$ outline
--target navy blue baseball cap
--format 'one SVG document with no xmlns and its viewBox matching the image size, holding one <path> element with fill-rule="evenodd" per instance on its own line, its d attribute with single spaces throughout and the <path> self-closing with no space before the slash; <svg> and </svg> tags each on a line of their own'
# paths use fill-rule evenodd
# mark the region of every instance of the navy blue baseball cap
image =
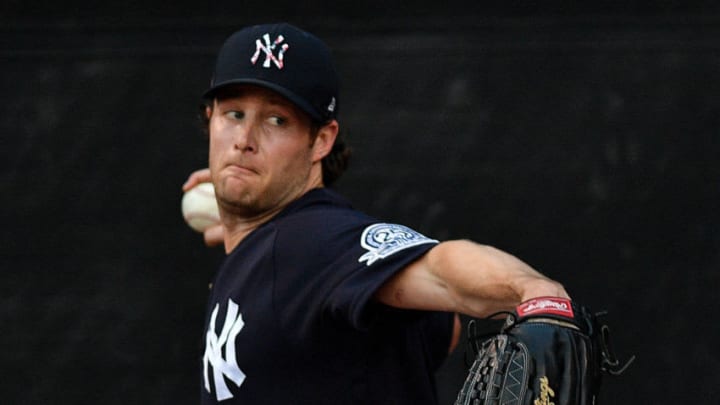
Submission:
<svg viewBox="0 0 720 405">
<path fill-rule="evenodd" d="M 339 80 L 330 51 L 326 44 L 317 37 L 290 24 L 280 23 L 259 25 L 248 27 L 234 33 L 223 44 L 218 55 L 214 72 L 209 89 L 202 96 L 208 100 L 214 97 L 218 89 L 232 84 L 253 84 L 273 90 L 288 99 L 308 114 L 313 120 L 324 123 L 336 118 L 338 111 Z"/>
</svg>

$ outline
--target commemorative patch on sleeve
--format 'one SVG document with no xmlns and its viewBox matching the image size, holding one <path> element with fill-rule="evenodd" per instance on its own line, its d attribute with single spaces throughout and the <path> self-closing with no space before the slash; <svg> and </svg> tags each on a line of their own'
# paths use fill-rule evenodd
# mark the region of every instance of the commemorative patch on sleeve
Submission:
<svg viewBox="0 0 720 405">
<path fill-rule="evenodd" d="M 379 223 L 368 226 L 363 232 L 361 238 L 361 246 L 368 251 L 359 258 L 358 262 L 365 262 L 369 266 L 378 260 L 383 259 L 405 249 L 419 245 L 429 243 L 438 243 L 438 241 L 427 237 L 412 229 L 402 225 L 383 223 Z"/>
</svg>

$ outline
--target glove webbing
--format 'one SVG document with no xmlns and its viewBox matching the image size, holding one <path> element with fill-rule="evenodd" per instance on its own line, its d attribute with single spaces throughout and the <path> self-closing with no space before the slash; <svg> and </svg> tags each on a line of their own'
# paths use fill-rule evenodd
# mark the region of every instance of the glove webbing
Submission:
<svg viewBox="0 0 720 405">
<path fill-rule="evenodd" d="M 457 403 L 474 403 L 474 401 L 499 401 L 496 403 L 513 403 L 524 397 L 528 386 L 526 369 L 529 357 L 527 348 L 522 343 L 515 343 L 512 350 L 505 350 L 508 343 L 507 336 L 499 335 L 491 339 L 486 340 L 479 349 L 482 353 L 478 358 L 483 359 L 474 363 L 469 372 L 472 379 L 471 387 Z"/>
</svg>

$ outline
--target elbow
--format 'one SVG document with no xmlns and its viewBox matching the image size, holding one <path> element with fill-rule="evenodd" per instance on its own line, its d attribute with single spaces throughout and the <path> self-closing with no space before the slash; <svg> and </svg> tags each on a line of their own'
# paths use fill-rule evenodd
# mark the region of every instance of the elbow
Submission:
<svg viewBox="0 0 720 405">
<path fill-rule="evenodd" d="M 431 263 L 439 266 L 444 265 L 456 257 L 479 247 L 486 247 L 468 239 L 458 239 L 456 240 L 445 241 L 440 243 L 430 250 L 430 254 L 429 256 Z"/>
<path fill-rule="evenodd" d="M 429 251 L 428 262 L 431 269 L 438 271 L 456 266 L 459 263 L 464 266 L 477 265 L 479 260 L 486 256 L 480 253 L 484 251 L 495 250 L 493 247 L 481 244 L 465 239 L 452 240 L 442 242 Z"/>
</svg>

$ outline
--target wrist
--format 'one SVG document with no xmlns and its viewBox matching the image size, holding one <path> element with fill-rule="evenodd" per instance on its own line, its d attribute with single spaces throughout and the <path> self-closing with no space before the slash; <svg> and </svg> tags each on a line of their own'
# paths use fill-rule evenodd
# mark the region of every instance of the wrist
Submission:
<svg viewBox="0 0 720 405">
<path fill-rule="evenodd" d="M 519 288 L 521 302 L 540 297 L 560 297 L 570 299 L 570 297 L 563 285 L 553 280 L 542 278 L 539 278 L 525 281 Z"/>
</svg>

